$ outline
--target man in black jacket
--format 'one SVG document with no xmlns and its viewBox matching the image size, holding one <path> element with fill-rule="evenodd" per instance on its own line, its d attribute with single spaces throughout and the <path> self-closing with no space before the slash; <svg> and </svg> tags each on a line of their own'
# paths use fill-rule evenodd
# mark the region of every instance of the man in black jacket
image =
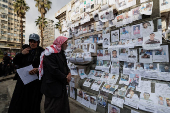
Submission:
<svg viewBox="0 0 170 113">
<path fill-rule="evenodd" d="M 5 74 L 6 77 L 9 72 L 10 70 L 11 58 L 6 54 L 8 53 L 4 53 L 3 61 L 4 63 L 4 69 L 3 67 Z"/>
<path fill-rule="evenodd" d="M 43 74 L 41 91 L 45 96 L 45 101 L 44 108 L 46 113 L 70 113 L 68 98 L 66 87 L 66 85 L 70 82 L 71 78 L 71 74 L 69 69 L 67 65 L 66 57 L 64 53 L 64 49 L 65 51 L 67 47 L 67 38 L 65 37 L 60 36 L 54 41 L 53 45 L 52 45 L 45 50 L 45 54 L 43 60 Z M 40 66 L 41 68 L 41 63 Z"/>
</svg>

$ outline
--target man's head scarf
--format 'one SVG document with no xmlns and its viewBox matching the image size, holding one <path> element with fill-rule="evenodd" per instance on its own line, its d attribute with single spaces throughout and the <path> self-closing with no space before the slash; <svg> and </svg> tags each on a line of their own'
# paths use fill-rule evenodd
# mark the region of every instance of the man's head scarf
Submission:
<svg viewBox="0 0 170 113">
<path fill-rule="evenodd" d="M 53 43 L 54 44 L 46 48 L 44 52 L 42 52 L 40 58 L 39 73 L 39 80 L 41 80 L 41 78 L 43 75 L 43 61 L 44 55 L 47 56 L 51 55 L 53 53 L 60 53 L 62 44 L 66 41 L 68 40 L 68 38 L 63 36 L 58 36 L 60 37 L 57 37 Z"/>
</svg>

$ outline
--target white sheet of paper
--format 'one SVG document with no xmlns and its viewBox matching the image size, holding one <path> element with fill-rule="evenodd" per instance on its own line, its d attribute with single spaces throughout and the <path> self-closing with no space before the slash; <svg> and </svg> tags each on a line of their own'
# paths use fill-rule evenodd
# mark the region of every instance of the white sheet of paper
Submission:
<svg viewBox="0 0 170 113">
<path fill-rule="evenodd" d="M 30 75 L 29 72 L 30 71 L 34 68 L 32 67 L 34 66 L 30 65 L 19 69 L 17 69 L 17 72 L 24 84 L 25 85 L 37 79 L 38 79 L 38 78 L 37 74 L 33 75 Z"/>
</svg>

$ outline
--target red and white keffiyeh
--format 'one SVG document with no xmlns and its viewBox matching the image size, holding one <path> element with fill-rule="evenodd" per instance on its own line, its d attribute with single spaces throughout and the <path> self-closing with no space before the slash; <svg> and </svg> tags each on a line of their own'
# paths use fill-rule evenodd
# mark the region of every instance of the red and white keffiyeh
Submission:
<svg viewBox="0 0 170 113">
<path fill-rule="evenodd" d="M 41 78 L 43 75 L 43 61 L 44 55 L 47 56 L 51 55 L 51 53 L 59 53 L 61 50 L 61 45 L 66 41 L 67 41 L 68 38 L 63 36 L 58 36 L 60 37 L 57 37 L 53 43 L 54 44 L 48 47 L 46 47 L 45 51 L 42 52 L 40 58 L 39 73 L 39 80 L 41 80 Z"/>
</svg>

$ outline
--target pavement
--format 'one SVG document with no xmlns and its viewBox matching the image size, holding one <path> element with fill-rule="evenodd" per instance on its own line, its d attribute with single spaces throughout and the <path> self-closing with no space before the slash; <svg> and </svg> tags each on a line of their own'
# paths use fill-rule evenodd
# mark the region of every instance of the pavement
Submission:
<svg viewBox="0 0 170 113">
<path fill-rule="evenodd" d="M 16 84 L 16 80 L 11 79 L 15 76 L 13 75 L 9 75 L 6 77 L 0 77 L 0 113 L 8 113 L 8 109 L 9 107 L 10 101 L 12 97 L 13 92 Z M 77 102 L 76 100 L 69 98 L 70 110 L 71 113 L 98 113 L 86 107 Z M 43 109 L 45 97 L 43 96 L 41 104 L 41 113 L 45 113 Z"/>
</svg>

